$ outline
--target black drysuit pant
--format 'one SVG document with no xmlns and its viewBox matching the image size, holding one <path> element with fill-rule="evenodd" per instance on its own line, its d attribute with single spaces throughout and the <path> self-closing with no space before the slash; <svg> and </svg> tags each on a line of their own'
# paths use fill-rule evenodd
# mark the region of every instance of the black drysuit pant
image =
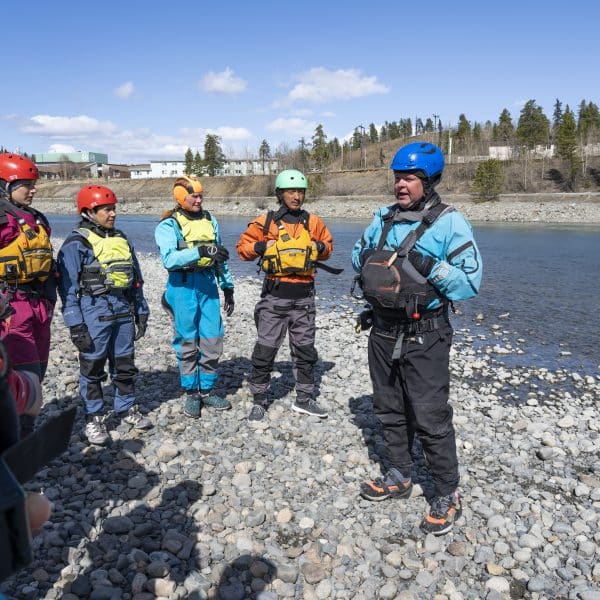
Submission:
<svg viewBox="0 0 600 600">
<path fill-rule="evenodd" d="M 448 403 L 449 391 L 449 356 L 453 331 L 449 323 L 444 319 L 437 330 L 415 335 L 405 334 L 399 361 L 391 359 L 397 339 L 397 334 L 373 327 L 369 336 L 368 355 L 370 374 L 373 386 L 374 410 L 381 423 L 390 464 L 396 467 L 406 476 L 410 475 L 412 463 L 411 448 L 415 433 L 419 435 L 436 489 L 436 494 L 445 495 L 452 493 L 458 487 L 459 477 L 454 425 L 452 421 L 453 409 Z"/>
</svg>

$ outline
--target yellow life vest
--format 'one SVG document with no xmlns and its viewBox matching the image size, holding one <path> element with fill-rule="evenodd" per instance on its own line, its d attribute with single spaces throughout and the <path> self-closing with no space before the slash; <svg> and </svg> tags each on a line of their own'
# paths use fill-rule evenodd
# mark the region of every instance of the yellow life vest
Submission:
<svg viewBox="0 0 600 600">
<path fill-rule="evenodd" d="M 52 264 L 52 246 L 47 232 L 39 220 L 36 220 L 37 231 L 27 223 L 24 219 L 13 214 L 17 220 L 21 231 L 18 236 L 6 246 L 0 250 L 0 280 L 9 283 L 30 283 L 34 281 L 45 281 L 51 272 Z"/>
<path fill-rule="evenodd" d="M 91 246 L 95 259 L 91 264 L 83 266 L 80 281 L 83 292 L 94 296 L 113 291 L 126 291 L 134 285 L 135 276 L 133 258 L 130 246 L 126 238 L 119 234 L 108 237 L 101 236 L 87 228 L 81 228 L 77 231 L 86 239 Z"/>
<path fill-rule="evenodd" d="M 307 276 L 314 274 L 316 269 L 314 264 L 317 259 L 318 252 L 311 238 L 306 224 L 304 222 L 300 234 L 296 237 L 291 237 L 281 221 L 275 221 L 279 231 L 278 241 L 266 249 L 260 260 L 260 266 L 266 273 L 277 277 L 292 274 Z"/>
<path fill-rule="evenodd" d="M 208 212 L 204 210 L 202 218 L 192 219 L 188 217 L 178 210 L 172 215 L 179 226 L 184 239 L 178 242 L 178 249 L 190 248 L 199 246 L 214 245 L 216 242 L 216 237 L 212 220 Z M 192 269 L 205 269 L 214 266 L 214 259 L 210 258 L 202 257 L 195 263 L 191 265 Z"/>
</svg>

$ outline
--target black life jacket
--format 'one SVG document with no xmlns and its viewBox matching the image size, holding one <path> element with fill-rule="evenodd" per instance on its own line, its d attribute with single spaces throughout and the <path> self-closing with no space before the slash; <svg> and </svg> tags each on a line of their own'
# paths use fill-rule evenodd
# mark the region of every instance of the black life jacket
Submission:
<svg viewBox="0 0 600 600">
<path fill-rule="evenodd" d="M 356 280 L 362 289 L 364 299 L 370 303 L 375 311 L 393 318 L 411 318 L 425 308 L 435 299 L 441 298 L 439 293 L 433 285 L 414 268 L 408 259 L 408 253 L 425 232 L 441 215 L 455 210 L 439 201 L 421 213 L 410 212 L 410 220 L 421 220 L 417 228 L 411 230 L 398 247 L 394 247 L 390 250 L 384 250 L 387 236 L 394 222 L 406 221 L 409 213 L 401 211 L 390 211 L 383 218 L 384 224 L 378 244 L 375 250 L 367 256 Z"/>
</svg>

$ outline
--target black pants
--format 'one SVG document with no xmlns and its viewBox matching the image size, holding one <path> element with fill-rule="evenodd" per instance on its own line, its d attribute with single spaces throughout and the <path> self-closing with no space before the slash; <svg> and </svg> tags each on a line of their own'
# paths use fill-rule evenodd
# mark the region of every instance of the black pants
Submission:
<svg viewBox="0 0 600 600">
<path fill-rule="evenodd" d="M 443 321 L 437 330 L 413 336 L 407 334 L 404 339 L 400 360 L 392 361 L 392 357 L 397 335 L 373 328 L 370 334 L 368 349 L 368 357 L 374 397 L 374 410 L 382 425 L 390 463 L 409 477 L 412 464 L 411 448 L 415 433 L 419 435 L 438 495 L 447 495 L 455 490 L 459 482 L 455 435 L 452 419 L 453 409 L 448 403 L 449 389 L 449 355 L 453 331 L 449 323 Z"/>
</svg>

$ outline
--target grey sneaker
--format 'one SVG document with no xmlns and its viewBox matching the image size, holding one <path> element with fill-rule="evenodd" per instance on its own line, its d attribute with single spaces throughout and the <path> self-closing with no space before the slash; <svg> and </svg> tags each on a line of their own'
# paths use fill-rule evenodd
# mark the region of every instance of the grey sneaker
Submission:
<svg viewBox="0 0 600 600">
<path fill-rule="evenodd" d="M 266 413 L 265 409 L 262 405 L 258 404 L 254 404 L 249 414 L 248 419 L 250 421 L 259 421 L 263 419 Z"/>
<path fill-rule="evenodd" d="M 199 395 L 197 392 L 189 391 L 191 392 L 186 392 L 186 396 L 184 404 L 184 414 L 189 417 L 194 418 L 199 418 L 201 414 L 201 407 L 202 403 Z"/>
<path fill-rule="evenodd" d="M 306 401 L 301 401 L 297 400 L 292 406 L 292 410 L 296 412 L 313 416 L 316 416 L 320 418 L 328 418 L 328 413 L 322 408 L 319 405 L 313 398 Z"/>
<path fill-rule="evenodd" d="M 103 416 L 99 414 L 91 414 L 86 417 L 86 423 L 84 431 L 85 435 L 90 443 L 96 445 L 105 445 L 111 440 L 105 425 Z"/>
<path fill-rule="evenodd" d="M 148 429 L 153 427 L 151 420 L 140 412 L 138 406 L 134 405 L 127 411 L 117 413 L 117 417 L 119 417 L 121 421 L 131 425 L 135 429 Z"/>
<path fill-rule="evenodd" d="M 201 400 L 202 404 L 208 407 L 213 408 L 218 411 L 222 411 L 231 409 L 232 405 L 228 400 L 209 392 L 201 393 Z"/>
</svg>

